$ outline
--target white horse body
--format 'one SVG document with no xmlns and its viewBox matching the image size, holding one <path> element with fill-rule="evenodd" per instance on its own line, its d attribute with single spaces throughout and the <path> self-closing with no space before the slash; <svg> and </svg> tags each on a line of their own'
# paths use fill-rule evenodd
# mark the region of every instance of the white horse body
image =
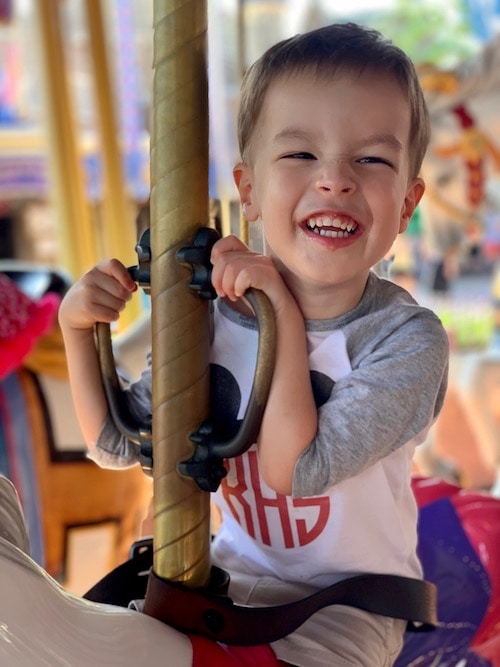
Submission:
<svg viewBox="0 0 500 667">
<path fill-rule="evenodd" d="M 160 664 L 166 667 L 192 667 L 192 647 L 188 637 L 153 618 L 129 609 L 86 601 L 67 592 L 22 550 L 26 544 L 23 519 L 14 486 L 5 478 L 0 477 L 0 664 L 12 667 L 88 667 L 92 665 L 106 665 L 110 667 L 133 667 L 150 664 Z"/>
</svg>

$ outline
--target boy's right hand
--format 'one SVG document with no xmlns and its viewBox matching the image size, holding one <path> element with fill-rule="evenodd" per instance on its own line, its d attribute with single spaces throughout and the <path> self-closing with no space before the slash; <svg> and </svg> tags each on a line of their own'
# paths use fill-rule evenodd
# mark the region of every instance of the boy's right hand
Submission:
<svg viewBox="0 0 500 667">
<path fill-rule="evenodd" d="M 118 259 L 110 259 L 100 263 L 81 277 L 69 290 L 62 301 L 59 311 L 59 322 L 62 329 L 91 329 L 98 322 L 110 323 L 118 319 L 121 312 L 132 295 L 137 289 L 137 285 L 132 279 L 125 266 Z"/>
</svg>

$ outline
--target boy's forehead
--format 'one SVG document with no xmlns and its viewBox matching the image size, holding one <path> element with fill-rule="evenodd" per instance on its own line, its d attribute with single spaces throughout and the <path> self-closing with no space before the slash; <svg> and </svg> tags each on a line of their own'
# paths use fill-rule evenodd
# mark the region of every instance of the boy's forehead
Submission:
<svg viewBox="0 0 500 667">
<path fill-rule="evenodd" d="M 410 107 L 405 89 L 396 76 L 389 72 L 379 69 L 370 67 L 362 70 L 343 67 L 339 68 L 319 71 L 314 68 L 310 67 L 305 69 L 289 71 L 278 74 L 270 81 L 262 100 L 261 106 L 260 121 L 263 117 L 262 111 L 269 110 L 269 104 L 280 104 L 283 96 L 295 96 L 300 99 L 307 95 L 307 91 L 322 90 L 334 88 L 337 84 L 344 90 L 347 82 L 349 88 L 360 88 L 366 91 L 367 95 L 380 96 L 378 88 L 371 85 L 374 81 L 387 85 L 394 91 L 395 95 L 403 99 L 405 104 Z"/>
<path fill-rule="evenodd" d="M 316 98 L 315 89 L 320 92 L 320 99 L 329 99 L 321 97 L 323 92 L 333 89 L 333 95 L 328 96 L 336 108 L 340 102 L 342 107 L 345 102 L 345 91 L 351 88 L 362 91 L 364 108 L 367 112 L 371 102 L 369 96 L 376 97 L 370 116 L 379 118 L 379 126 L 352 124 L 353 131 L 358 128 L 363 138 L 370 137 L 371 143 L 387 143 L 402 151 L 406 150 L 408 146 L 411 113 L 406 94 L 396 77 L 380 69 L 372 68 L 359 71 L 343 68 L 331 72 L 317 71 L 309 69 L 282 73 L 274 78 L 263 99 L 260 113 L 252 133 L 254 140 L 265 135 L 265 141 L 279 142 L 292 137 L 312 138 L 315 128 L 314 124 L 319 117 L 331 117 L 332 108 L 328 101 L 324 107 L 310 106 Z M 335 97 L 335 85 L 339 84 L 339 95 Z M 396 126 L 404 129 L 395 136 Z M 382 109 L 379 113 L 374 115 L 374 108 Z M 397 116 L 393 123 L 391 118 L 395 112 Z M 372 141 L 373 137 L 378 137 L 380 141 Z M 382 100 L 381 106 L 376 100 Z"/>
</svg>

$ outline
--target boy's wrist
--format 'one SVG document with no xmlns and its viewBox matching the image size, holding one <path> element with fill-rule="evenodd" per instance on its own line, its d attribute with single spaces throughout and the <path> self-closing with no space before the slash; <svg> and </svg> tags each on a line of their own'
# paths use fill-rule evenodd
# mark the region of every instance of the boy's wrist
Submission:
<svg viewBox="0 0 500 667">
<path fill-rule="evenodd" d="M 60 325 L 63 336 L 70 336 L 74 339 L 78 338 L 82 340 L 94 339 L 95 333 L 94 326 L 86 327 L 76 327 L 69 324 L 65 324 L 60 322 Z"/>
<path fill-rule="evenodd" d="M 284 318 L 287 319 L 296 318 L 302 320 L 304 320 L 298 304 L 294 297 L 285 285 L 283 292 L 279 294 L 273 295 L 268 294 L 269 297 L 274 309 L 276 319 Z"/>
</svg>

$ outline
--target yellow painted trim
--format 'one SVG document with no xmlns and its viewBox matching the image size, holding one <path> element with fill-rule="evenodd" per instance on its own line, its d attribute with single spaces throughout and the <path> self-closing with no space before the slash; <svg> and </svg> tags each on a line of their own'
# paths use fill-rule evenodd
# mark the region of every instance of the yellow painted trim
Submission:
<svg viewBox="0 0 500 667">
<path fill-rule="evenodd" d="M 91 56 L 97 103 L 104 176 L 102 204 L 100 208 L 102 237 L 102 254 L 107 257 L 118 257 L 125 265 L 137 264 L 137 257 L 134 250 L 137 240 L 137 236 L 134 223 L 135 217 L 135 209 L 133 203 L 127 195 L 122 153 L 120 149 L 119 129 L 108 55 L 106 47 L 105 30 L 101 0 L 85 0 L 85 6 L 90 38 Z M 120 331 L 124 329 L 136 319 L 141 311 L 140 299 L 133 299 L 120 317 Z"/>
<path fill-rule="evenodd" d="M 62 245 L 60 256 L 61 266 L 76 278 L 97 262 L 97 245 L 95 232 L 90 215 L 89 206 L 85 196 L 83 170 L 77 140 L 73 111 L 67 83 L 67 73 L 59 12 L 60 0 L 40 0 L 34 5 L 38 11 L 38 23 L 41 35 L 42 53 L 44 68 L 49 146 L 49 159 L 52 175 L 53 187 L 51 195 L 56 213 L 58 233 Z"/>
</svg>

